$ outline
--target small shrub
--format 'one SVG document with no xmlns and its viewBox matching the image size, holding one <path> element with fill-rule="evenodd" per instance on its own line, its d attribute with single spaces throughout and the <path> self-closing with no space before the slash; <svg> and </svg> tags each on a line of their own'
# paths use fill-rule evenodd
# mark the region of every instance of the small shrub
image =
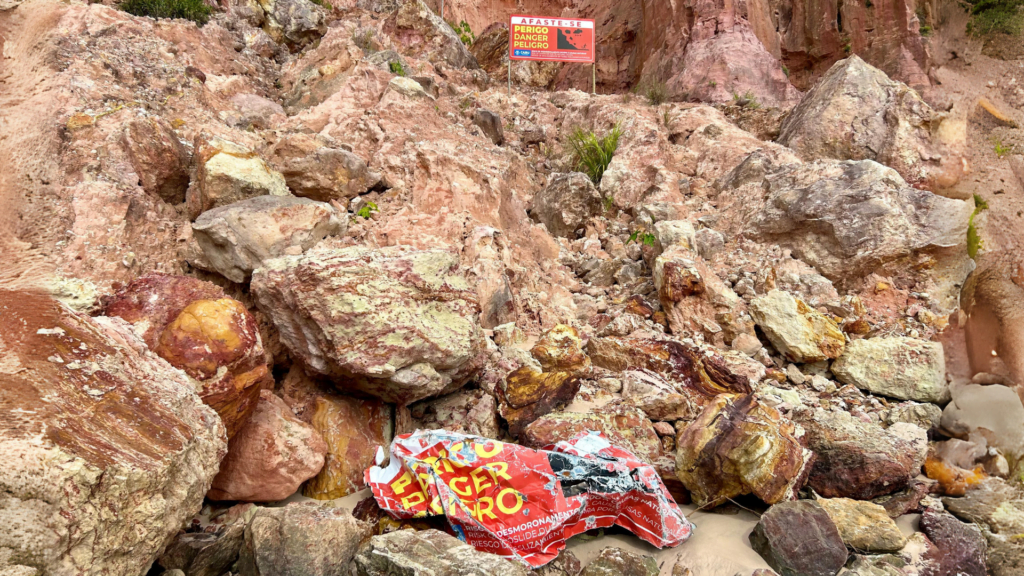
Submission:
<svg viewBox="0 0 1024 576">
<path fill-rule="evenodd" d="M 667 101 L 668 95 L 665 83 L 657 80 L 648 80 L 643 86 L 643 90 L 644 94 L 647 99 L 649 104 L 653 106 L 657 106 Z"/>
<path fill-rule="evenodd" d="M 645 230 L 637 230 L 632 233 L 628 239 L 627 244 L 635 241 L 647 246 L 654 246 L 656 239 L 653 233 L 651 233 Z"/>
<path fill-rule="evenodd" d="M 599 138 L 591 131 L 586 131 L 578 127 L 569 134 L 568 142 L 573 154 L 573 169 L 587 174 L 594 184 L 599 184 L 603 175 L 617 149 L 621 131 L 617 123 L 607 134 Z"/>
<path fill-rule="evenodd" d="M 997 139 L 998 140 L 994 140 L 994 151 L 999 159 L 1003 158 L 1007 154 L 1012 152 L 1014 148 L 1013 146 L 1004 146 L 1001 141 Z"/>
<path fill-rule="evenodd" d="M 669 108 L 666 108 L 663 112 L 663 124 L 666 128 L 670 126 L 671 121 Z"/>
<path fill-rule="evenodd" d="M 393 62 L 389 62 L 389 68 L 391 72 L 399 76 L 405 77 L 406 73 L 403 66 L 402 66 L 401 62 L 395 61 L 391 61 Z"/>
<path fill-rule="evenodd" d="M 994 33 L 1001 33 L 1016 36 L 1021 35 L 1024 30 L 1024 0 L 976 0 L 972 2 L 968 0 L 970 4 L 971 19 L 968 25 L 968 32 L 973 35 L 978 36 Z"/>
<path fill-rule="evenodd" d="M 717 86 L 717 82 L 714 80 L 709 80 L 707 85 L 713 88 Z"/>
<path fill-rule="evenodd" d="M 790 72 L 787 66 L 783 65 L 782 68 L 782 70 L 786 77 L 789 78 L 790 74 Z"/>
<path fill-rule="evenodd" d="M 365 219 L 369 219 L 373 213 L 379 212 L 378 206 L 373 202 L 367 202 L 366 205 L 362 206 L 356 213 L 357 216 Z"/>
<path fill-rule="evenodd" d="M 315 4 L 329 11 L 333 10 L 332 4 L 326 0 L 310 0 Z"/>
<path fill-rule="evenodd" d="M 969 223 L 967 233 L 967 247 L 968 253 L 971 258 L 975 258 L 979 250 L 983 247 L 983 243 L 977 231 L 974 221 L 975 216 L 989 207 L 987 203 L 979 194 L 974 194 L 975 209 L 969 219 Z"/>
<path fill-rule="evenodd" d="M 125 11 L 136 16 L 144 16 L 156 18 L 174 18 L 190 20 L 201 26 L 208 22 L 212 9 L 201 0 L 127 0 L 121 3 L 120 8 Z"/>
<path fill-rule="evenodd" d="M 460 24 L 455 24 L 448 22 L 449 25 L 458 36 L 462 43 L 468 46 L 472 44 L 475 40 L 475 35 L 467 22 L 463 20 L 458 23 Z"/>
<path fill-rule="evenodd" d="M 603 203 L 605 212 L 611 212 L 614 207 L 614 197 L 611 193 L 603 199 Z"/>
<path fill-rule="evenodd" d="M 355 29 L 352 34 L 353 42 L 366 53 L 373 52 L 373 41 L 375 34 L 375 30 L 372 28 L 367 28 L 363 30 Z"/>
<path fill-rule="evenodd" d="M 624 104 L 628 104 L 630 103 L 632 98 L 630 93 L 624 93 L 622 99 L 622 100 Z"/>
</svg>

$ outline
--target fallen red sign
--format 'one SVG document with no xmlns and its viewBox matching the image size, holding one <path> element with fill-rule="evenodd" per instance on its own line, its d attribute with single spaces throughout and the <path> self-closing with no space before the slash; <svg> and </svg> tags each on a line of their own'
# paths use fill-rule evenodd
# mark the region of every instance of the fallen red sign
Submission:
<svg viewBox="0 0 1024 576">
<path fill-rule="evenodd" d="M 568 538 L 587 530 L 620 525 L 656 547 L 675 546 L 688 539 L 693 528 L 669 494 L 654 468 L 638 460 L 632 453 L 611 445 L 601 433 L 583 434 L 540 451 L 489 439 L 437 430 L 400 435 L 392 442 L 390 464 L 386 467 L 374 466 L 365 471 L 365 479 L 380 507 L 398 519 L 445 514 L 456 535 L 479 550 L 515 559 L 536 568 L 556 558 Z M 383 451 L 378 452 L 378 465 L 383 461 Z"/>
<path fill-rule="evenodd" d="M 593 63 L 595 59 L 595 21 L 586 19 L 554 18 L 512 15 L 510 19 L 509 30 L 509 57 L 513 60 L 525 60 Z"/>
</svg>

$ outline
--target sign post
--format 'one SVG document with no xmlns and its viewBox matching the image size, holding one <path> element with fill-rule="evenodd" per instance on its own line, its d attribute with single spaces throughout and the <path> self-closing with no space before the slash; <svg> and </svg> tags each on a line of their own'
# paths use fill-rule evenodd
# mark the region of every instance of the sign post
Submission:
<svg viewBox="0 0 1024 576">
<path fill-rule="evenodd" d="M 593 64 L 592 77 L 592 92 L 596 93 L 596 25 L 594 20 L 573 18 L 557 18 L 534 16 L 511 15 L 509 26 L 509 95 L 511 91 L 511 65 L 513 60 L 544 61 L 555 61 L 573 63 L 589 63 Z"/>
</svg>

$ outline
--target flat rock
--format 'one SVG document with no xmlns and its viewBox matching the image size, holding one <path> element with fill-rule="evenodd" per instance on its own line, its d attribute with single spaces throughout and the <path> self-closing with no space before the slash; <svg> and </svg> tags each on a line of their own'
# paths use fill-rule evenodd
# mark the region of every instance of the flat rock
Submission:
<svg viewBox="0 0 1024 576">
<path fill-rule="evenodd" d="M 476 549 L 454 537 L 439 531 L 430 529 L 418 531 L 412 530 L 401 530 L 384 535 L 374 536 L 355 558 L 356 571 L 359 576 L 389 576 L 395 574 L 429 574 L 433 576 L 527 576 L 530 572 L 525 566 Z"/>
<path fill-rule="evenodd" d="M 391 79 L 388 84 L 389 89 L 397 93 L 411 98 L 420 97 L 429 98 L 433 99 L 424 89 L 421 84 L 410 78 L 398 76 Z"/>
<path fill-rule="evenodd" d="M 300 256 L 287 256 L 270 260 L 253 274 L 252 285 L 259 306 L 279 330 L 282 343 L 313 373 L 335 379 L 342 387 L 403 404 L 453 391 L 461 387 L 481 367 L 484 345 L 475 290 L 467 280 L 456 254 L 442 250 L 416 250 L 406 247 L 389 247 L 376 250 L 364 247 L 334 248 L 323 243 Z"/>
<path fill-rule="evenodd" d="M 587 413 L 565 412 L 553 412 L 535 420 L 525 428 L 519 440 L 525 446 L 539 449 L 572 438 L 581 433 L 592 431 L 603 432 L 611 444 L 630 451 L 640 460 L 650 465 L 662 454 L 661 443 L 650 421 L 639 409 L 621 406 Z"/>
<path fill-rule="evenodd" d="M 714 506 L 741 495 L 752 494 L 770 504 L 793 499 L 806 480 L 813 458 L 812 453 L 804 448 L 794 435 L 795 427 L 774 409 L 757 401 L 754 395 L 737 396 L 721 395 L 714 398 L 701 414 L 680 433 L 677 439 L 676 474 L 692 495 L 694 502 L 700 506 Z"/>
<path fill-rule="evenodd" d="M 876 394 L 899 399 L 944 404 L 952 398 L 946 380 L 945 360 L 942 343 L 901 337 L 883 338 L 870 338 L 855 340 L 848 344 L 845 351 L 832 364 L 831 369 L 837 380 Z"/>
<path fill-rule="evenodd" d="M 580 576 L 658 576 L 660 567 L 654 557 L 644 555 L 614 547 L 606 547 L 599 552 L 598 556 L 583 569 Z"/>
<path fill-rule="evenodd" d="M 816 501 L 826 511 L 838 529 L 844 543 L 854 550 L 869 552 L 890 552 L 902 549 L 906 544 L 906 539 L 882 506 L 869 502 L 843 498 L 827 499 L 823 498 Z"/>
<path fill-rule="evenodd" d="M 295 493 L 302 483 L 318 474 L 324 465 L 327 445 L 314 428 L 295 417 L 286 403 L 268 390 L 262 390 L 255 410 L 246 425 L 231 439 L 228 454 L 222 462 L 220 470 L 207 497 L 212 500 L 232 500 L 248 502 L 264 502 L 281 500 Z"/>
<path fill-rule="evenodd" d="M 847 549 L 837 528 L 823 508 L 815 502 L 806 500 L 778 503 L 763 514 L 749 537 L 752 546 L 780 576 L 835 576 L 844 565 L 848 557 Z"/>
<path fill-rule="evenodd" d="M 504 143 L 504 133 L 501 116 L 483 108 L 475 110 L 473 117 L 473 123 L 496 145 L 500 145 Z"/>
<path fill-rule="evenodd" d="M 227 447 L 225 428 L 215 412 L 200 400 L 193 381 L 150 352 L 128 324 L 121 319 L 80 315 L 41 294 L 0 290 L 0 310 L 5 326 L 0 342 L 4 355 L 0 393 L 0 451 L 6 459 L 0 475 L 3 496 L 0 556 L 13 565 L 4 569 L 20 574 L 88 574 L 100 567 L 106 576 L 137 576 L 147 570 L 186 522 L 198 512 Z"/>
<path fill-rule="evenodd" d="M 209 210 L 200 215 L 192 225 L 194 235 L 211 269 L 236 283 L 246 282 L 254 269 L 261 267 L 265 260 L 285 255 L 300 254 L 327 237 L 343 234 L 348 225 L 346 215 L 339 215 L 331 205 L 304 198 L 268 195 L 252 198 Z"/>
<path fill-rule="evenodd" d="M 791 361 L 799 363 L 811 363 L 839 357 L 843 352 L 845 345 L 845 336 L 833 320 L 809 307 L 802 301 L 787 292 L 779 290 L 772 290 L 767 295 L 751 300 L 748 310 L 756 323 L 762 329 L 777 351 Z"/>
<path fill-rule="evenodd" d="M 568 172 L 566 173 L 554 173 L 549 177 L 546 185 L 534 195 L 532 208 L 530 212 L 532 218 L 545 225 L 552 235 L 576 239 L 576 231 L 583 226 L 588 218 L 599 213 L 602 209 L 602 197 L 587 175 L 580 172 Z"/>
<path fill-rule="evenodd" d="M 828 498 L 848 498 L 867 500 L 902 490 L 908 486 L 911 479 L 919 474 L 924 461 L 927 444 L 924 430 L 907 424 L 899 424 L 895 426 L 908 427 L 920 434 L 915 438 L 906 438 L 895 434 L 893 429 L 883 429 L 879 425 L 867 423 L 853 417 L 848 412 L 832 412 L 804 408 L 794 412 L 793 421 L 805 428 L 807 445 L 816 455 L 807 484 L 819 494 Z"/>
<path fill-rule="evenodd" d="M 245 537 L 237 565 L 239 576 L 350 576 L 351 563 L 360 544 L 371 534 L 372 525 L 354 518 L 349 509 L 332 507 L 319 502 L 301 502 L 277 508 L 257 508 L 245 531 Z"/>
</svg>

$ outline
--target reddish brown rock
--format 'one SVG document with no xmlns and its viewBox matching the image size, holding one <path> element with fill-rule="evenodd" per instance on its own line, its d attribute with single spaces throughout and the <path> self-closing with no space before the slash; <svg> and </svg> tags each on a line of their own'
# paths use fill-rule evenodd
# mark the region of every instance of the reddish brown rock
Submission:
<svg viewBox="0 0 1024 576">
<path fill-rule="evenodd" d="M 162 119 L 155 117 L 134 119 L 125 126 L 122 141 L 141 185 L 146 192 L 159 197 L 170 204 L 179 204 L 185 200 L 185 193 L 189 183 L 189 156 L 187 151 L 178 139 L 172 128 Z"/>
<path fill-rule="evenodd" d="M 241 303 L 225 297 L 221 288 L 193 278 L 155 274 L 140 278 L 114 295 L 106 305 L 105 314 L 123 318 L 133 325 L 152 350 L 176 367 L 184 370 L 201 384 L 200 395 L 223 419 L 230 438 L 234 436 L 255 408 L 260 388 L 271 381 L 256 320 Z"/>
<path fill-rule="evenodd" d="M 749 538 L 751 545 L 773 569 L 785 576 L 835 576 L 844 565 L 848 557 L 848 552 L 837 528 L 826 512 L 814 501 L 802 500 L 777 504 L 763 514 Z"/>
<path fill-rule="evenodd" d="M 497 387 L 500 412 L 509 424 L 509 430 L 513 437 L 518 437 L 524 427 L 538 418 L 571 402 L 579 390 L 582 378 L 590 374 L 591 362 L 582 348 L 582 342 L 576 329 L 565 325 L 558 325 L 543 335 L 530 351 L 541 367 L 541 372 L 526 364 L 507 375 L 504 387 Z"/>
<path fill-rule="evenodd" d="M 310 379 L 299 366 L 294 366 L 281 384 L 281 394 L 298 418 L 311 425 L 321 435 L 327 446 L 325 464 L 318 474 L 303 486 L 303 495 L 322 500 L 338 498 L 358 491 L 363 488 L 363 471 L 373 463 L 377 446 L 387 448 L 394 433 L 393 406 L 376 400 L 354 398 L 338 394 L 330 384 Z"/>
<path fill-rule="evenodd" d="M 536 420 L 526 427 L 520 437 L 521 443 L 531 448 L 543 448 L 563 440 L 567 440 L 581 433 L 592 431 L 602 432 L 612 444 L 630 451 L 644 462 L 654 463 L 661 454 L 661 444 L 652 424 L 643 413 L 635 408 L 619 406 L 601 409 L 591 413 L 557 412 L 546 415 Z"/>
<path fill-rule="evenodd" d="M 246 424 L 230 442 L 228 454 L 222 462 L 220 470 L 207 497 L 212 500 L 235 500 L 251 502 L 264 502 L 284 499 L 297 491 L 301 483 L 316 475 L 324 465 L 327 446 L 320 434 L 309 425 L 295 417 L 288 405 L 268 390 L 263 390 L 254 413 Z"/>
<path fill-rule="evenodd" d="M 5 567 L 19 574 L 89 574 L 101 567 L 103 575 L 134 576 L 145 572 L 178 531 L 198 510 L 227 448 L 223 423 L 196 395 L 193 382 L 150 352 L 128 325 L 116 318 L 82 316 L 39 293 L 0 290 L 0 318 L 5 326 L 0 337 L 0 449 L 5 461 L 0 473 L 3 490 L 3 524 L 0 529 Z"/>
<path fill-rule="evenodd" d="M 720 395 L 712 400 L 699 417 L 681 432 L 677 440 L 676 472 L 699 506 L 715 506 L 739 495 L 752 494 L 769 504 L 793 499 L 806 480 L 814 457 L 794 436 L 795 426 L 772 408 L 757 401 L 755 396 Z"/>
<path fill-rule="evenodd" d="M 702 349 L 672 340 L 624 337 L 601 337 L 589 339 L 587 350 L 595 366 L 618 372 L 626 371 L 651 371 L 671 388 L 651 394 L 638 394 L 629 401 L 643 408 L 651 418 L 658 420 L 694 419 L 713 397 L 723 393 L 736 394 L 748 394 L 752 391 L 747 377 L 732 371 L 721 355 L 711 349 Z"/>
<path fill-rule="evenodd" d="M 948 512 L 927 508 L 920 520 L 921 529 L 937 549 L 930 556 L 930 560 L 935 563 L 934 573 L 941 576 L 984 576 L 989 573 L 986 563 L 987 544 L 985 537 L 976 525 L 963 523 Z"/>
<path fill-rule="evenodd" d="M 877 425 L 867 423 L 852 417 L 848 412 L 832 412 L 804 409 L 793 414 L 794 421 L 805 429 L 807 446 L 815 452 L 816 458 L 807 483 L 820 495 L 829 498 L 841 497 L 866 500 L 892 493 L 908 487 L 911 479 L 920 473 L 924 458 L 919 445 Z M 896 426 L 912 426 L 905 423 Z"/>
</svg>

